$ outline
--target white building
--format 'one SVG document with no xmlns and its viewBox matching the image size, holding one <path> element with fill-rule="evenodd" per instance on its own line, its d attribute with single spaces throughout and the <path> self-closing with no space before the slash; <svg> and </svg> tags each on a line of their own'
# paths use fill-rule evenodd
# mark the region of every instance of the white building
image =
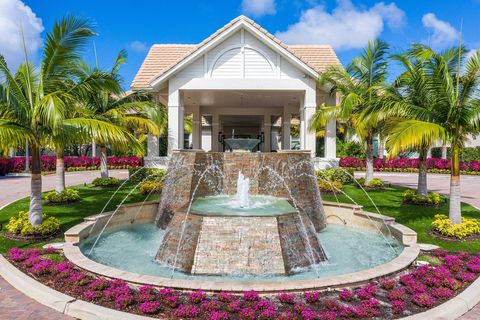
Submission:
<svg viewBox="0 0 480 320">
<path fill-rule="evenodd" d="M 319 76 L 328 66 L 341 64 L 330 45 L 286 45 L 247 17 L 239 16 L 199 44 L 194 45 L 180 44 L 158 44 L 152 46 L 132 84 L 132 90 L 146 90 L 154 93 L 159 102 L 168 108 L 168 152 L 177 149 L 190 148 L 208 151 L 224 151 L 223 138 L 234 137 L 263 138 L 258 151 L 267 152 L 283 149 L 299 148 L 312 151 L 312 156 L 316 156 L 316 134 L 307 129 L 309 121 L 319 104 L 333 105 L 337 103 L 336 97 L 329 94 L 329 90 L 318 85 Z M 316 162 L 332 163 L 336 157 L 336 125 L 333 119 L 327 126 L 325 141 L 325 154 Z M 146 161 L 159 160 L 158 139 L 150 136 Z M 190 139 L 184 132 L 184 120 L 193 119 Z M 291 132 L 295 123 L 300 126 L 298 135 L 292 137 Z M 293 140 L 300 140 L 295 145 Z"/>
</svg>

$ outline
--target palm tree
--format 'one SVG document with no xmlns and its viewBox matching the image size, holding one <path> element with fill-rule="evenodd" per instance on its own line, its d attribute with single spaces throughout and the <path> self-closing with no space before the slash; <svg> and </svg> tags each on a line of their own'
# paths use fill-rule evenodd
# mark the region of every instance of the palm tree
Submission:
<svg viewBox="0 0 480 320">
<path fill-rule="evenodd" d="M 396 106 L 399 104 L 408 104 L 419 114 L 425 115 L 430 114 L 430 117 L 435 117 L 436 109 L 435 97 L 429 89 L 430 78 L 423 60 L 417 58 L 414 51 L 410 51 L 404 54 L 394 55 L 391 58 L 398 61 L 404 70 L 397 78 L 381 98 L 381 103 L 365 111 L 371 113 L 376 113 L 380 112 L 388 121 L 387 132 L 389 128 L 393 128 L 390 134 L 387 138 L 387 147 L 391 156 L 396 156 L 400 152 L 411 150 L 411 145 L 407 144 L 403 144 L 402 136 L 410 124 L 410 118 L 402 118 L 403 114 L 397 111 L 402 110 Z M 423 139 L 419 144 L 415 146 L 419 153 L 419 169 L 417 189 L 417 193 L 424 198 L 428 195 L 427 180 L 427 156 L 429 148 L 436 142 L 439 137 L 429 136 Z"/>
<path fill-rule="evenodd" d="M 74 81 L 79 52 L 88 38 L 94 34 L 88 20 L 79 19 L 69 15 L 54 24 L 52 31 L 47 34 L 40 67 L 37 68 L 30 63 L 26 54 L 24 64 L 20 65 L 15 75 L 10 71 L 4 58 L 0 54 L 0 72 L 2 76 L 0 84 L 0 141 L 3 147 L 17 147 L 24 146 L 26 141 L 30 147 L 32 159 L 31 168 L 31 192 L 30 201 L 29 220 L 36 228 L 42 221 L 42 208 L 41 195 L 42 187 L 41 172 L 40 149 L 51 141 L 52 137 L 58 136 L 60 132 L 68 132 L 72 135 L 84 136 L 91 135 L 98 135 L 99 130 L 91 130 L 92 120 L 79 118 L 69 119 L 68 105 L 73 102 L 76 93 L 94 91 L 99 89 L 102 84 L 108 83 L 109 76 L 98 73 L 82 81 Z M 118 135 L 117 130 L 105 122 L 96 121 L 92 124 L 97 128 L 108 131 L 110 136 Z"/>
<path fill-rule="evenodd" d="M 439 53 L 424 45 L 414 45 L 409 54 L 422 64 L 422 70 L 426 75 L 428 80 L 424 83 L 425 93 L 433 105 L 428 108 L 422 108 L 408 100 L 400 100 L 385 104 L 383 109 L 395 109 L 389 114 L 395 114 L 405 119 L 392 128 L 390 136 L 392 146 L 400 146 L 404 149 L 411 148 L 420 148 L 436 140 L 442 141 L 450 144 L 452 151 L 450 189 L 450 200 L 449 217 L 453 224 L 461 224 L 460 179 L 460 158 L 464 143 L 468 138 L 469 134 L 476 134 L 480 132 L 480 96 L 478 91 L 480 83 L 480 50 L 467 57 L 462 46 Z"/>
<path fill-rule="evenodd" d="M 363 117 L 361 122 L 359 119 L 365 109 L 377 103 L 379 97 L 384 89 L 385 83 L 386 71 L 388 63 L 386 57 L 389 46 L 384 42 L 380 40 L 376 40 L 373 42 L 369 42 L 362 54 L 356 58 L 344 69 L 340 66 L 332 66 L 322 75 L 319 81 L 321 85 L 330 85 L 332 93 L 339 92 L 341 96 L 341 101 L 339 106 L 324 106 L 318 107 L 309 125 L 309 130 L 319 130 L 324 127 L 329 120 L 334 117 L 340 122 L 350 123 L 354 129 L 356 134 L 361 140 L 366 141 L 366 176 L 365 180 L 367 184 L 373 177 L 373 141 L 375 136 L 379 131 L 381 124 L 377 117 L 373 114 L 368 117 Z"/>
<path fill-rule="evenodd" d="M 113 124 L 120 128 L 125 136 L 131 136 L 133 132 L 137 132 L 137 134 L 148 133 L 158 136 L 162 133 L 164 127 L 161 124 L 163 117 L 159 106 L 155 103 L 150 95 L 142 92 L 137 92 L 129 94 L 106 89 L 88 93 L 88 97 L 81 97 L 84 104 L 84 110 L 87 110 L 86 116 Z M 101 178 L 108 178 L 107 151 L 108 140 L 103 139 L 101 136 L 94 139 L 95 143 L 99 146 L 100 154 Z M 126 52 L 122 50 L 118 55 L 111 70 L 108 72 L 113 80 L 114 78 L 120 88 L 122 81 L 119 75 L 119 69 L 126 61 Z M 143 152 L 139 140 L 132 144 L 112 144 L 118 149 L 128 149 L 140 154 Z M 97 67 L 91 68 L 84 65 L 83 77 L 88 77 L 99 71 L 97 62 Z"/>
</svg>

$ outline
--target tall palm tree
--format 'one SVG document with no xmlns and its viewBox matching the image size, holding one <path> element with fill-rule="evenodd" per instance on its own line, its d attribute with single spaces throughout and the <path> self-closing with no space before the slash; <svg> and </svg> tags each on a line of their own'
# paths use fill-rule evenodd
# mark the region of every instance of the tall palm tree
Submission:
<svg viewBox="0 0 480 320">
<path fill-rule="evenodd" d="M 341 101 L 339 106 L 324 106 L 318 107 L 309 125 L 310 130 L 318 130 L 325 127 L 326 123 L 333 117 L 342 122 L 347 122 L 352 124 L 356 134 L 361 140 L 366 141 L 366 175 L 365 180 L 367 184 L 373 177 L 373 141 L 375 136 L 378 132 L 381 124 L 378 118 L 373 114 L 369 117 L 363 117 L 362 122 L 359 119 L 365 109 L 377 103 L 379 97 L 384 89 L 388 62 L 386 57 L 389 47 L 384 41 L 378 40 L 369 43 L 361 55 L 356 58 L 344 69 L 340 66 L 332 66 L 322 75 L 319 81 L 321 85 L 330 85 L 332 93 L 337 91 L 341 96 Z"/>
<path fill-rule="evenodd" d="M 163 119 L 160 107 L 155 103 L 150 95 L 142 92 L 129 93 L 117 92 L 106 89 L 90 93 L 87 98 L 83 97 L 84 108 L 87 112 L 86 116 L 91 118 L 100 120 L 111 123 L 122 129 L 125 135 L 130 135 L 135 132 L 140 133 L 148 133 L 158 136 L 162 133 L 162 126 L 158 124 Z M 93 140 L 99 147 L 100 155 L 101 178 L 108 178 L 107 149 L 108 141 L 99 137 Z M 126 62 L 126 52 L 122 50 L 118 55 L 109 73 L 113 80 L 114 78 L 120 88 L 122 81 L 119 72 L 120 67 Z M 143 151 L 138 140 L 133 144 L 128 145 L 118 144 L 112 144 L 117 148 L 127 148 L 141 155 Z M 97 62 L 97 67 L 91 68 L 85 65 L 83 76 L 88 77 L 99 71 Z"/>
<path fill-rule="evenodd" d="M 82 81 L 77 82 L 73 80 L 80 51 L 86 40 L 94 34 L 88 20 L 76 18 L 72 16 L 67 16 L 55 23 L 51 32 L 47 33 L 46 40 L 42 55 L 42 64 L 37 68 L 30 63 L 26 54 L 24 64 L 20 65 L 16 73 L 12 73 L 8 67 L 4 57 L 0 54 L 0 142 L 3 146 L 12 147 L 22 147 L 27 142 L 31 149 L 32 162 L 31 167 L 31 192 L 30 201 L 29 220 L 36 228 L 42 221 L 42 210 L 41 193 L 42 189 L 41 172 L 40 149 L 50 141 L 52 137 L 63 131 L 73 132 L 79 136 L 86 135 L 98 134 L 98 130 L 94 132 L 87 126 L 92 122 L 88 119 L 69 119 L 67 110 L 69 105 L 74 99 L 75 92 L 85 92 L 98 90 L 101 84 L 107 83 L 108 78 L 98 73 Z M 119 133 L 107 123 L 97 121 L 93 124 L 108 132 L 111 137 Z"/>
<path fill-rule="evenodd" d="M 391 156 L 396 156 L 399 152 L 411 150 L 411 146 L 403 143 L 401 135 L 405 132 L 401 129 L 408 129 L 410 118 L 402 118 L 403 114 L 400 112 L 401 108 L 397 108 L 397 104 L 409 104 L 417 113 L 434 117 L 437 112 L 435 98 L 436 97 L 429 88 L 430 78 L 424 61 L 416 57 L 415 50 L 403 54 L 393 55 L 392 59 L 398 61 L 402 67 L 403 71 L 392 84 L 390 88 L 382 95 L 380 104 L 365 111 L 371 113 L 377 113 L 379 110 L 387 120 L 389 128 L 393 128 L 392 132 L 387 138 L 387 147 Z M 427 183 L 427 156 L 429 148 L 436 142 L 439 137 L 429 136 L 424 138 L 415 147 L 419 154 L 419 169 L 417 189 L 417 194 L 425 198 L 428 192 Z"/>
<path fill-rule="evenodd" d="M 385 104 L 384 109 L 394 109 L 395 114 L 408 120 L 401 121 L 391 129 L 391 145 L 406 148 L 418 148 L 437 140 L 443 141 L 450 144 L 452 151 L 450 189 L 450 200 L 449 217 L 453 224 L 461 224 L 460 157 L 464 144 L 470 134 L 478 134 L 480 130 L 480 96 L 479 92 L 480 80 L 480 50 L 467 57 L 465 49 L 461 46 L 439 53 L 424 45 L 414 45 L 410 51 L 410 55 L 422 62 L 422 67 L 429 80 L 425 83 L 427 94 L 434 105 L 427 109 L 421 108 L 407 100 L 401 100 Z"/>
</svg>

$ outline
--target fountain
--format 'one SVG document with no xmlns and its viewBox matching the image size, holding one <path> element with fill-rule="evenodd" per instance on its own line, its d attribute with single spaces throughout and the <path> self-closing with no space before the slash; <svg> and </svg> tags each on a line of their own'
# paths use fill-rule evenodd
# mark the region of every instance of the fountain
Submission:
<svg viewBox="0 0 480 320">
<path fill-rule="evenodd" d="M 241 153 L 201 153 L 173 155 L 189 162 L 192 169 L 186 171 L 192 173 L 187 180 L 183 169 L 175 184 L 163 190 L 156 224 L 166 231 L 155 259 L 161 264 L 191 274 L 216 275 L 251 275 L 255 276 L 276 275 L 289 275 L 315 266 L 326 261 L 326 255 L 316 236 L 316 232 L 322 230 L 325 224 L 323 210 L 320 201 L 314 201 L 319 194 L 315 181 L 309 178 L 298 178 L 298 173 L 288 172 L 288 162 L 293 161 L 292 157 L 308 159 L 309 153 L 281 154 Z M 266 167 L 284 171 L 275 178 Z M 207 180 L 207 176 L 217 179 L 214 184 Z M 211 174 L 214 168 L 224 174 Z M 274 186 L 270 183 L 274 180 L 280 180 Z M 228 190 L 234 189 L 235 193 L 228 194 Z M 189 192 L 178 192 L 189 188 Z M 175 176 L 173 168 L 170 173 Z M 234 188 L 228 187 L 234 184 Z"/>
<path fill-rule="evenodd" d="M 364 281 L 380 275 L 370 269 L 381 264 L 390 265 L 389 272 L 396 272 L 415 258 L 415 247 L 407 247 L 415 242 L 416 236 L 403 226 L 394 223 L 392 218 L 363 212 L 360 206 L 335 203 L 322 203 L 316 177 L 309 151 L 284 151 L 273 153 L 233 152 L 229 153 L 180 151 L 172 155 L 160 200 L 120 206 L 111 214 L 105 212 L 66 232 L 66 240 L 80 245 L 67 247 L 64 254 L 82 267 L 91 270 L 92 264 L 82 264 L 84 260 L 76 260 L 80 251 L 90 259 L 102 264 L 108 274 L 96 269 L 90 271 L 141 283 L 167 284 L 181 288 L 203 288 L 209 290 L 222 290 L 225 282 L 230 282 L 229 287 L 239 291 L 253 289 L 262 291 L 328 287 L 337 282 L 342 283 Z M 409 255 L 402 263 L 390 261 L 399 255 Z M 364 272 L 364 276 L 350 276 Z M 150 276 L 138 278 L 138 274 Z"/>
</svg>

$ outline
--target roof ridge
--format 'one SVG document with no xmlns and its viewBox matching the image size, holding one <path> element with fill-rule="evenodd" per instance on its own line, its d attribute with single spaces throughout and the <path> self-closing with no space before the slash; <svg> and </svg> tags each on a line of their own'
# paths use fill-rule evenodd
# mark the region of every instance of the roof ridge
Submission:
<svg viewBox="0 0 480 320">
<path fill-rule="evenodd" d="M 199 44 L 190 44 L 182 43 L 184 44 L 178 43 L 155 43 L 157 44 L 153 44 L 152 47 L 155 46 L 196 46 Z"/>
<path fill-rule="evenodd" d="M 291 47 L 315 47 L 328 48 L 332 48 L 332 46 L 328 44 L 296 44 L 290 45 L 286 44 L 286 46 Z"/>
</svg>

